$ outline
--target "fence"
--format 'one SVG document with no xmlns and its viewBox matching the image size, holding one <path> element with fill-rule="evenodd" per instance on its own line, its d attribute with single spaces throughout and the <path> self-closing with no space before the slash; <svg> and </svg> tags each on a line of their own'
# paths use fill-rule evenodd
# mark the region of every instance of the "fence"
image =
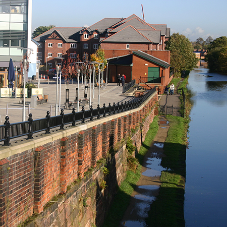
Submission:
<svg viewBox="0 0 227 227">
<path fill-rule="evenodd" d="M 129 90 L 129 89 L 135 85 L 135 79 L 133 80 L 132 81 L 128 83 L 123 86 L 123 93 L 124 93 Z"/>
<path fill-rule="evenodd" d="M 156 90 L 156 86 L 152 90 L 148 90 L 142 97 L 133 99 L 133 100 L 125 102 L 109 104 L 107 107 L 104 103 L 102 108 L 98 105 L 95 110 L 91 105 L 90 109 L 85 111 L 84 107 L 82 107 L 82 111 L 76 113 L 74 107 L 71 114 L 64 114 L 64 109 L 61 109 L 60 115 L 52 117 L 50 117 L 50 113 L 48 110 L 46 117 L 41 119 L 33 120 L 32 115 L 30 112 L 28 121 L 10 124 L 8 115 L 5 117 L 5 121 L 4 125 L 0 125 L 0 142 L 4 140 L 4 146 L 10 146 L 10 139 L 25 136 L 27 135 L 27 139 L 32 139 L 34 133 L 37 133 L 43 131 L 47 134 L 51 133 L 49 129 L 57 128 L 64 129 L 66 124 L 70 124 L 75 127 L 77 124 L 84 123 L 87 121 L 91 121 L 114 114 L 136 108 L 138 107 L 152 95 Z"/>
</svg>

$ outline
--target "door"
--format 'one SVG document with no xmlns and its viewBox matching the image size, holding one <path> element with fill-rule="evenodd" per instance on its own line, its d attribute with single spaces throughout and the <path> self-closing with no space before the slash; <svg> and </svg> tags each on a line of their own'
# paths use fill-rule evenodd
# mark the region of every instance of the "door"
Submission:
<svg viewBox="0 0 227 227">
<path fill-rule="evenodd" d="M 160 68 L 158 67 L 148 67 L 148 83 L 161 83 L 161 79 L 159 75 Z"/>
</svg>

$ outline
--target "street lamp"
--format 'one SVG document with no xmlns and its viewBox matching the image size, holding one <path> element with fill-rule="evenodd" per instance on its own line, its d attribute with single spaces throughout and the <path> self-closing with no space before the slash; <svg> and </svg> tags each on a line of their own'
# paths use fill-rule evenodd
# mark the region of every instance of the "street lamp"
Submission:
<svg viewBox="0 0 227 227">
<path fill-rule="evenodd" d="M 25 110 L 26 112 L 25 107 L 25 74 L 27 70 L 27 57 L 28 57 L 26 54 L 26 59 L 23 59 L 23 70 L 24 82 L 23 91 L 24 89 L 23 100 L 23 110 L 22 121 L 25 121 Z M 33 51 L 33 49 L 31 48 L 26 48 L 20 47 L 22 48 L 17 48 L 21 50 L 21 51 L 24 50 L 28 50 Z"/>
</svg>

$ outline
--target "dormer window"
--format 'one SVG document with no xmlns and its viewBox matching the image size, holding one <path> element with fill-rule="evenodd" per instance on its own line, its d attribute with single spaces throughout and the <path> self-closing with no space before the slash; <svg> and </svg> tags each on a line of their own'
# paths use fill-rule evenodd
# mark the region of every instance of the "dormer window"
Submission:
<svg viewBox="0 0 227 227">
<path fill-rule="evenodd" d="M 88 39 L 89 37 L 89 36 L 86 32 L 84 35 L 84 39 Z"/>
<path fill-rule="evenodd" d="M 96 32 L 94 35 L 94 39 L 98 39 L 98 34 Z"/>
<path fill-rule="evenodd" d="M 130 45 L 128 44 L 126 44 L 126 49 L 129 49 Z"/>
</svg>

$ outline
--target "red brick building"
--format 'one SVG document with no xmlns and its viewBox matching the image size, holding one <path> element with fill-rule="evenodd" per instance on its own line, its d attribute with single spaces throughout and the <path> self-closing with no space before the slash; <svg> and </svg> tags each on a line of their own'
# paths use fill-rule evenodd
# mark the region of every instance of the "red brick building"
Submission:
<svg viewBox="0 0 227 227">
<path fill-rule="evenodd" d="M 38 50 L 38 58 L 42 64 L 48 63 L 50 67 L 55 67 L 53 58 L 60 57 L 66 58 L 66 56 L 77 61 L 88 61 L 91 54 L 95 52 L 100 46 L 105 52 L 105 57 L 109 60 L 108 75 L 109 82 L 115 82 L 116 73 L 125 73 L 127 77 L 126 82 L 128 82 L 135 78 L 137 83 L 140 78 L 144 78 L 145 81 L 153 83 L 155 81 L 148 78 L 152 74 L 151 67 L 156 68 L 155 78 L 159 74 L 160 79 L 156 80 L 160 82 L 162 86 L 166 86 L 169 76 L 170 52 L 165 50 L 165 43 L 170 36 L 170 30 L 166 24 L 149 24 L 134 14 L 126 18 L 105 18 L 98 22 L 86 28 L 78 27 L 55 27 L 33 39 L 41 44 Z M 123 62 L 127 59 L 131 58 L 131 63 L 123 67 L 122 63 L 114 65 L 115 60 L 121 56 L 125 56 L 120 60 Z M 146 70 L 142 71 L 137 69 L 137 64 L 142 64 Z M 160 62 L 164 62 L 164 66 Z"/>
</svg>

